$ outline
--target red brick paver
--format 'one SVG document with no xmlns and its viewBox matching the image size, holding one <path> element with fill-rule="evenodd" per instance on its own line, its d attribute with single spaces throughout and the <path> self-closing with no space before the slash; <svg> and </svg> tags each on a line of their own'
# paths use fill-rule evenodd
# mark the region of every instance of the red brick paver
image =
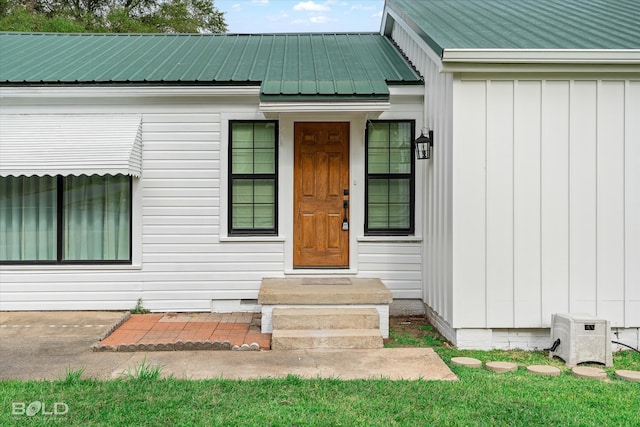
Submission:
<svg viewBox="0 0 640 427">
<path fill-rule="evenodd" d="M 167 314 L 134 314 L 108 336 L 94 346 L 94 351 L 133 351 L 211 349 L 258 350 L 269 350 L 271 343 L 271 334 L 261 334 L 257 321 L 260 315 L 255 313 L 230 313 L 226 314 L 206 313 L 169 313 Z"/>
</svg>

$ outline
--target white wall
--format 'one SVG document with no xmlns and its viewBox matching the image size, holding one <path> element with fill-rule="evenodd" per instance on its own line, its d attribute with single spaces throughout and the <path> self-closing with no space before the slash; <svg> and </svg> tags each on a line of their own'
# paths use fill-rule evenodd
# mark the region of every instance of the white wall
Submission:
<svg viewBox="0 0 640 427">
<path fill-rule="evenodd" d="M 549 327 L 552 312 L 585 312 L 610 320 L 612 327 L 640 327 L 640 85 L 640 81 L 613 77 L 545 78 L 538 76 L 485 76 L 478 78 L 467 74 L 454 80 L 453 223 L 453 252 L 455 299 L 453 326 L 457 328 L 507 328 Z"/>
<path fill-rule="evenodd" d="M 423 179 L 416 183 L 416 191 L 424 196 L 424 213 L 420 219 L 424 228 L 423 258 L 425 262 L 422 278 L 423 285 L 422 297 L 431 309 L 430 313 L 441 318 L 450 325 L 453 321 L 453 303 L 452 232 L 452 181 L 453 177 L 452 160 L 452 136 L 453 81 L 452 74 L 440 73 L 440 60 L 431 52 L 425 43 L 396 21 L 391 36 L 404 54 L 422 75 L 425 81 L 425 98 L 426 122 L 416 127 L 418 131 L 423 126 L 434 130 L 434 144 L 431 160 L 417 161 L 426 170 Z"/>
<path fill-rule="evenodd" d="M 280 119 L 280 235 L 276 237 L 248 238 L 226 238 L 226 208 L 228 120 L 237 119 L 265 119 L 258 109 L 258 95 L 235 96 L 204 94 L 164 96 L 162 90 L 96 89 L 63 90 L 37 88 L 32 90 L 20 89 L 18 97 L 6 96 L 11 91 L 3 88 L 1 113 L 82 114 L 142 113 L 143 163 L 142 179 L 134 181 L 133 265 L 93 266 L 0 266 L 0 310 L 129 309 L 142 297 L 145 308 L 161 311 L 209 311 L 213 299 L 255 299 L 263 277 L 281 277 L 289 273 L 287 247 L 291 246 L 292 199 L 288 184 L 292 182 L 290 162 L 293 158 L 292 128 L 295 116 Z M 361 202 L 352 214 L 352 268 L 346 273 L 363 277 L 380 277 L 387 283 L 396 298 L 420 298 L 422 268 L 420 238 L 367 241 L 363 236 L 364 166 L 364 114 L 315 116 L 317 120 L 350 120 L 352 129 L 351 142 L 352 177 L 358 183 L 352 187 L 352 197 Z M 397 105 L 379 119 L 416 119 L 419 115 L 421 99 L 401 96 L 395 101 Z"/>
</svg>

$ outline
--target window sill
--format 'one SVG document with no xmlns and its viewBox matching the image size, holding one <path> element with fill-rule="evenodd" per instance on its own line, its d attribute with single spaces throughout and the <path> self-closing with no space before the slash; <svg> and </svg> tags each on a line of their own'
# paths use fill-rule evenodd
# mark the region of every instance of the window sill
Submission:
<svg viewBox="0 0 640 427">
<path fill-rule="evenodd" d="M 285 238 L 281 236 L 224 236 L 220 236 L 219 239 L 220 242 L 285 242 Z"/>
<path fill-rule="evenodd" d="M 393 243 L 391 242 L 400 243 L 419 243 L 423 241 L 423 238 L 420 236 L 358 236 L 358 242 L 378 242 Z"/>
<path fill-rule="evenodd" d="M 9 270 L 16 271 L 45 270 L 53 270 L 58 271 L 62 270 L 75 271 L 83 270 L 86 271 L 121 270 L 121 271 L 142 270 L 142 265 L 138 264 L 134 265 L 128 264 L 1 264 L 1 270 L 5 272 Z"/>
</svg>

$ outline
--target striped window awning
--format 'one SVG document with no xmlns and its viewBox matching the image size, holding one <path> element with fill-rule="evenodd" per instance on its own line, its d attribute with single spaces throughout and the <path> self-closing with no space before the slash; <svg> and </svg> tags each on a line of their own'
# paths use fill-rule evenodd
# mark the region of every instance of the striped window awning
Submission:
<svg viewBox="0 0 640 427">
<path fill-rule="evenodd" d="M 0 115 L 0 176 L 113 175 L 122 174 L 140 177 L 142 164 L 142 135 L 140 115 L 61 114 L 18 114 L 14 115 Z"/>
</svg>

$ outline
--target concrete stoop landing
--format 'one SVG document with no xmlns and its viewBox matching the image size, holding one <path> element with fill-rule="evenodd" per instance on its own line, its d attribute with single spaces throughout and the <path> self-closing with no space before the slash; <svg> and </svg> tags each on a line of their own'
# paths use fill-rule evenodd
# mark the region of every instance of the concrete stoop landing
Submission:
<svg viewBox="0 0 640 427">
<path fill-rule="evenodd" d="M 388 337 L 389 327 L 389 305 L 392 300 L 391 291 L 378 279 L 340 278 L 303 278 L 263 279 L 258 301 L 262 308 L 262 333 L 272 333 L 271 349 L 276 350 L 313 349 L 374 349 L 383 347 L 383 338 Z"/>
</svg>

